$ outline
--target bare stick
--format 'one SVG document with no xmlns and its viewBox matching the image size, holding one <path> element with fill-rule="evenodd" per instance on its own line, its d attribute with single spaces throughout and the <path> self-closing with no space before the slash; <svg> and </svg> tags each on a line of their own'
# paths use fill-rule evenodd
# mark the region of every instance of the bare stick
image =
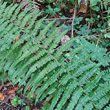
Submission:
<svg viewBox="0 0 110 110">
<path fill-rule="evenodd" d="M 77 2 L 75 5 L 74 13 L 72 19 L 72 27 L 71 36 L 73 39 L 73 30 L 74 22 L 77 10 Z"/>
<path fill-rule="evenodd" d="M 44 19 L 44 21 L 49 20 L 49 21 L 54 20 L 72 20 L 72 18 L 46 18 L 48 19 Z"/>
<path fill-rule="evenodd" d="M 96 46 L 97 47 L 99 42 L 102 35 L 102 33 L 97 41 Z"/>
</svg>

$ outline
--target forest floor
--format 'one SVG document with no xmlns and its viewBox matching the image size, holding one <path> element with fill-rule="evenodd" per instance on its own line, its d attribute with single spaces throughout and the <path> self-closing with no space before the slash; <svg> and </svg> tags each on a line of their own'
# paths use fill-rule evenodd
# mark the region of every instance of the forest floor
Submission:
<svg viewBox="0 0 110 110">
<path fill-rule="evenodd" d="M 92 17 L 90 8 L 87 11 L 86 13 L 86 11 L 84 7 L 83 7 L 78 10 L 77 11 L 74 7 L 73 9 L 71 4 L 70 8 L 66 9 L 64 8 L 60 9 L 60 12 L 54 11 L 52 12 L 56 14 L 52 14 L 51 9 L 46 11 L 45 12 L 43 16 L 47 15 L 47 13 L 49 13 L 47 18 L 44 20 L 47 21 L 56 20 L 56 23 L 58 23 L 58 25 L 65 24 L 65 28 L 69 28 L 69 30 L 67 34 L 68 37 L 65 38 L 65 40 L 68 40 L 68 38 L 80 36 L 82 36 L 81 30 L 77 29 L 80 28 L 76 25 L 82 25 L 80 26 L 87 24 L 88 30 L 93 30 L 91 29 L 97 28 L 97 24 L 88 23 L 86 22 L 86 18 L 90 18 Z M 38 103 L 35 107 L 34 102 L 35 98 L 34 93 L 31 100 L 27 99 L 23 94 L 21 91 L 23 89 L 18 87 L 18 85 L 14 86 L 13 86 L 11 82 L 7 80 L 7 78 L 8 76 L 6 75 L 4 80 L 2 81 L 0 81 L 0 99 L 4 100 L 0 103 L 0 110 L 26 110 L 26 106 L 28 110 L 28 105 L 31 109 L 29 110 L 41 110 L 41 107 L 45 105 L 45 103 L 43 102 Z M 98 43 L 103 42 L 100 40 L 102 40 L 101 38 L 96 36 L 96 32 L 95 32 L 91 34 L 92 38 L 91 39 L 96 42 L 96 45 L 98 45 Z M 80 20 L 76 22 L 79 22 L 79 24 L 75 25 L 78 27 L 75 32 L 74 23 L 75 23 L 75 19 L 82 17 L 83 19 L 80 23 Z M 106 14 L 104 15 L 99 11 L 95 13 L 96 15 L 99 14 L 101 16 L 106 16 Z M 40 10 L 45 10 L 45 8 L 43 8 L 47 6 L 42 6 L 41 5 Z M 110 51 L 110 46 L 107 46 L 107 51 Z M 100 18 L 99 22 L 102 19 L 102 23 L 104 19 L 101 18 Z M 30 91 L 31 88 L 27 90 Z M 108 39 L 109 41 L 110 43 L 110 39 Z M 58 14 L 61 13 L 61 15 Z M 51 12 L 48 12 L 49 11 Z M 61 30 L 62 32 L 62 29 Z"/>
</svg>

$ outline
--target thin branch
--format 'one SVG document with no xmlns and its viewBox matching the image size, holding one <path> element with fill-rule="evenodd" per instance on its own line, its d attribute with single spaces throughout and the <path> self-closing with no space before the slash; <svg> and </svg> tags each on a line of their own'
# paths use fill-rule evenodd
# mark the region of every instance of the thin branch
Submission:
<svg viewBox="0 0 110 110">
<path fill-rule="evenodd" d="M 97 48 L 99 42 L 102 35 L 103 34 L 101 34 L 98 39 L 96 45 Z"/>
<path fill-rule="evenodd" d="M 73 28 L 76 15 L 77 9 L 77 2 L 75 5 L 74 13 L 72 19 L 72 27 L 71 36 L 73 39 Z"/>
<path fill-rule="evenodd" d="M 54 20 L 72 20 L 72 18 L 46 18 L 48 19 L 44 19 L 44 21 L 49 20 L 49 21 Z"/>
</svg>

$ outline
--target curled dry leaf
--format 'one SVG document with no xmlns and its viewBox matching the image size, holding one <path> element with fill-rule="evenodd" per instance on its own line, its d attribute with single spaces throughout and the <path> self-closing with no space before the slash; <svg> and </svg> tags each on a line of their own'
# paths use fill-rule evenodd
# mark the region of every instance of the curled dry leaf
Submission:
<svg viewBox="0 0 110 110">
<path fill-rule="evenodd" d="M 0 100 L 4 100 L 4 96 L 1 92 L 0 95 Z"/>
<path fill-rule="evenodd" d="M 80 8 L 79 12 L 86 13 L 87 9 L 85 2 L 85 0 L 81 0 L 80 4 Z"/>
<path fill-rule="evenodd" d="M 15 90 L 11 90 L 7 93 L 10 94 L 14 94 L 15 92 Z"/>
<path fill-rule="evenodd" d="M 13 90 L 11 90 L 7 93 L 10 94 L 14 94 L 19 88 L 17 85 L 15 86 L 14 86 Z"/>
<path fill-rule="evenodd" d="M 17 84 L 15 87 L 14 85 L 14 89 L 16 92 L 19 88 Z"/>
<path fill-rule="evenodd" d="M 71 39 L 70 38 L 68 35 L 63 35 L 65 36 L 61 39 L 61 43 L 62 45 Z"/>
</svg>

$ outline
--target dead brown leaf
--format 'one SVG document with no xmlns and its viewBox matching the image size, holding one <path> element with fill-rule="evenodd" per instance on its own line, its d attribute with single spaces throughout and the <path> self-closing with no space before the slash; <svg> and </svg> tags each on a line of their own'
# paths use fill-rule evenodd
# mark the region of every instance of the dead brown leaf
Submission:
<svg viewBox="0 0 110 110">
<path fill-rule="evenodd" d="M 0 100 L 4 100 L 4 96 L 3 93 L 0 93 Z"/>
<path fill-rule="evenodd" d="M 0 91 L 2 89 L 3 85 L 0 85 Z"/>
<path fill-rule="evenodd" d="M 64 35 L 61 40 L 61 43 L 62 45 L 71 39 L 70 38 L 68 35 Z"/>
<path fill-rule="evenodd" d="M 70 9 L 69 12 L 72 13 L 75 11 L 72 9 Z"/>
<path fill-rule="evenodd" d="M 79 12 L 86 13 L 87 9 L 87 7 L 85 3 L 85 0 L 81 0 L 80 4 L 80 8 Z"/>
<path fill-rule="evenodd" d="M 11 90 L 7 93 L 10 94 L 14 94 L 15 92 L 15 90 Z"/>
</svg>

